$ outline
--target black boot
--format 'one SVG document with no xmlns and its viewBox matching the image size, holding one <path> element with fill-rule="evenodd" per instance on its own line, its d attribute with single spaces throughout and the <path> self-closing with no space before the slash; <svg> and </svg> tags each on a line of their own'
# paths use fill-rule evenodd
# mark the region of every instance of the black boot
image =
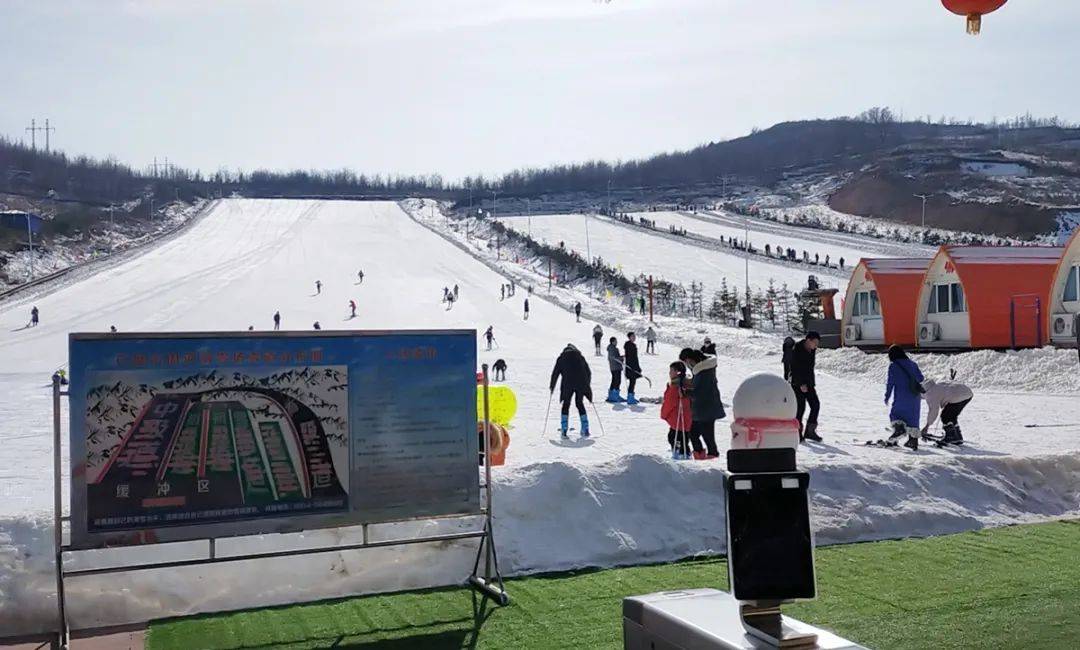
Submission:
<svg viewBox="0 0 1080 650">
<path fill-rule="evenodd" d="M 899 440 L 907 433 L 906 425 L 900 421 L 892 422 L 893 432 L 886 442 L 886 446 L 896 446 L 899 444 Z"/>
<path fill-rule="evenodd" d="M 807 423 L 804 430 L 803 435 L 803 439 L 808 440 L 815 442 L 822 442 L 822 438 L 816 433 L 817 423 Z"/>
<path fill-rule="evenodd" d="M 908 436 L 908 440 L 904 444 L 904 446 L 914 451 L 918 451 L 918 436 Z"/>
<path fill-rule="evenodd" d="M 944 425 L 944 436 L 942 440 L 942 444 L 953 444 L 958 445 L 963 444 L 963 438 L 958 424 L 952 423 Z"/>
</svg>

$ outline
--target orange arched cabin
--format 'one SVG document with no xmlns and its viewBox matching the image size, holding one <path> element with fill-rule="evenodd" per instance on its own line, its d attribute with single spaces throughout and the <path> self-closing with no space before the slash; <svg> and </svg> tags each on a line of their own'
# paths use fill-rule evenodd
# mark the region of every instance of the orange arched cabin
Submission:
<svg viewBox="0 0 1080 650">
<path fill-rule="evenodd" d="M 1048 343 L 1048 313 L 1051 287 L 1063 251 L 1061 247 L 1039 246 L 969 246 L 947 245 L 941 247 L 927 268 L 919 293 L 916 342 L 919 347 L 968 348 L 1013 348 L 1036 347 Z"/>
<path fill-rule="evenodd" d="M 1077 228 L 1068 240 L 1058 264 L 1051 287 L 1050 305 L 1047 310 L 1050 338 L 1057 345 L 1077 345 L 1077 337 L 1080 332 L 1080 228 Z"/>
<path fill-rule="evenodd" d="M 843 345 L 872 347 L 890 345 L 911 346 L 915 345 L 917 302 L 921 285 L 931 260 L 927 258 L 862 258 L 854 269 L 845 296 L 842 319 Z"/>
</svg>

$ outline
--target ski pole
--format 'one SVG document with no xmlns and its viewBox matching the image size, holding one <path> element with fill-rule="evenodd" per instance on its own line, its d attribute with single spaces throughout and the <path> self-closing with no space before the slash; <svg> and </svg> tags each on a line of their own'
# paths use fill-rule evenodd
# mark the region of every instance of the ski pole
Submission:
<svg viewBox="0 0 1080 650">
<path fill-rule="evenodd" d="M 602 421 L 598 413 L 595 403 L 591 400 L 589 400 L 590 405 L 591 405 L 598 424 L 599 424 L 602 436 L 606 435 Z"/>
<path fill-rule="evenodd" d="M 550 414 L 550 410 L 553 399 L 553 389 L 549 394 L 549 400 L 547 408 L 545 412 L 545 418 L 543 427 L 542 432 L 542 437 L 546 437 L 546 430 Z"/>
</svg>

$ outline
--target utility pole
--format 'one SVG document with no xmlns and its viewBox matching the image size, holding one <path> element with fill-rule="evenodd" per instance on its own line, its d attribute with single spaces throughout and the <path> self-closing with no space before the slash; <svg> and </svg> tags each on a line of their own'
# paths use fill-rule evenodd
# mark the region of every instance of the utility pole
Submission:
<svg viewBox="0 0 1080 650">
<path fill-rule="evenodd" d="M 606 213 L 608 217 L 612 217 L 611 208 L 611 182 L 610 178 L 607 182 L 607 209 Z"/>
<path fill-rule="evenodd" d="M 493 198 L 493 206 L 492 213 L 493 219 L 497 218 L 497 196 L 498 190 L 492 190 Z"/>
<path fill-rule="evenodd" d="M 745 320 L 748 328 L 751 316 L 750 312 L 751 308 L 749 272 L 750 247 L 749 234 L 749 215 L 744 215 L 745 237 L 744 241 L 745 253 L 744 262 L 745 260 L 745 302 L 746 306 L 745 313 Z"/>
<path fill-rule="evenodd" d="M 531 239 L 531 200 L 528 198 L 526 198 L 527 209 L 528 229 L 528 234 Z"/>
<path fill-rule="evenodd" d="M 922 199 L 922 214 L 921 225 L 924 230 L 926 226 L 926 201 L 929 195 L 921 194 L 916 194 L 912 196 Z"/>
<path fill-rule="evenodd" d="M 47 154 L 50 150 L 50 131 L 55 131 L 55 128 L 50 126 L 48 117 L 47 119 L 46 117 L 44 130 L 45 134 L 45 149 Z"/>
<path fill-rule="evenodd" d="M 588 214 L 584 214 L 584 220 L 585 232 L 587 247 L 587 261 L 591 266 L 591 247 L 589 235 L 588 224 Z"/>
<path fill-rule="evenodd" d="M 31 125 L 24 130 L 30 132 L 32 140 L 32 150 L 36 150 L 36 132 L 42 130 L 42 127 L 36 127 L 36 119 L 31 119 Z"/>
</svg>

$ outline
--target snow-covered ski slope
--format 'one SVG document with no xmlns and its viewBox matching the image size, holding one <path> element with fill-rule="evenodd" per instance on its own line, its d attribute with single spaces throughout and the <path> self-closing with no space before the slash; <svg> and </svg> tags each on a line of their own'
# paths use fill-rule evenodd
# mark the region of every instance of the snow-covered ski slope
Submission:
<svg viewBox="0 0 1080 650">
<path fill-rule="evenodd" d="M 419 224 L 392 202 L 226 200 L 184 234 L 146 253 L 52 292 L 0 305 L 0 552 L 0 635 L 44 629 L 53 615 L 51 564 L 51 443 L 48 375 L 66 360 L 66 335 L 73 331 L 147 331 L 271 329 L 273 312 L 280 309 L 285 329 L 309 330 L 316 319 L 326 329 L 470 327 L 480 331 L 493 324 L 498 350 L 481 352 L 479 362 L 508 361 L 508 382 L 520 400 L 506 466 L 495 470 L 496 533 L 505 570 L 520 572 L 664 560 L 723 550 L 719 462 L 672 462 L 667 456 L 658 405 L 613 406 L 602 403 L 609 376 L 606 361 L 591 356 L 591 320 L 575 323 L 572 314 L 548 301 L 538 277 L 529 321 L 522 321 L 523 286 L 512 300 L 499 301 L 500 271 L 527 279 L 530 271 L 463 240 L 440 216 Z M 1006 355 L 983 353 L 920 360 L 928 374 L 940 377 L 956 366 L 977 392 L 963 419 L 970 446 L 957 450 L 908 452 L 860 447 L 858 440 L 884 435 L 883 359 L 849 350 L 821 355 L 819 376 L 825 444 L 803 447 L 800 462 L 811 469 L 817 540 L 832 542 L 935 533 L 1080 513 L 1080 428 L 1025 429 L 1026 423 L 1067 424 L 1076 419 L 1077 377 L 1074 353 L 1043 350 Z M 69 613 L 76 625 L 116 623 L 166 615 L 455 582 L 469 571 L 471 543 L 405 548 L 73 580 Z M 553 359 L 568 341 L 578 345 L 591 361 L 602 431 L 592 410 L 594 440 L 561 442 L 554 431 L 557 411 L 543 432 Z M 779 338 L 713 327 L 708 332 L 721 346 L 719 381 L 724 398 L 751 372 L 779 370 Z M 644 369 L 655 385 L 639 384 L 638 396 L 660 396 L 668 364 L 696 327 L 665 320 L 657 356 L 642 355 Z M 587 316 L 603 321 L 606 337 L 646 325 L 572 288 L 555 288 L 554 299 L 581 299 Z M 243 540 L 245 550 L 315 542 L 355 541 L 357 529 Z M 648 244 L 667 240 L 594 220 L 610 246 L 659 256 Z M 192 545 L 125 551 L 125 560 L 194 553 Z M 460 286 L 460 301 L 448 312 L 440 301 L 443 287 Z M 32 304 L 41 310 L 41 325 L 24 330 Z M 456 524 L 429 521 L 411 526 L 434 532 Z M 675 261 L 692 247 L 672 242 Z M 359 302 L 358 318 L 349 320 L 348 300 Z M 726 422 L 720 422 L 717 437 L 725 441 Z M 238 547 L 224 541 L 218 552 Z"/>
</svg>

